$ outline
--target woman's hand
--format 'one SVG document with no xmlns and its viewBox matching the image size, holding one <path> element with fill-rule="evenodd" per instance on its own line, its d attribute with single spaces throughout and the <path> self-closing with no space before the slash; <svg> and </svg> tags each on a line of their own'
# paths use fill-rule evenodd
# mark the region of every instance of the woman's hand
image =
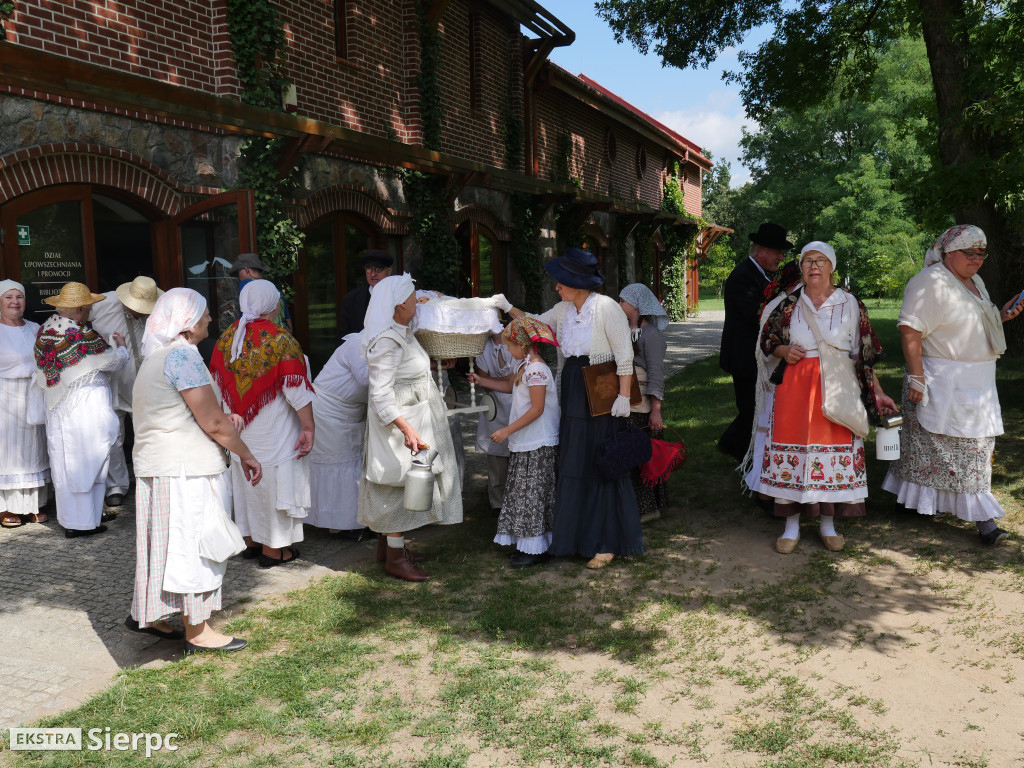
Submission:
<svg viewBox="0 0 1024 768">
<path fill-rule="evenodd" d="M 649 418 L 649 424 L 651 431 L 658 431 L 662 430 L 664 426 L 661 408 L 661 401 L 656 398 L 652 397 L 652 407 Z"/>
<path fill-rule="evenodd" d="M 244 421 L 241 415 L 233 413 L 229 413 L 228 416 L 232 424 L 237 432 L 239 433 L 243 430 L 244 426 Z"/>
<path fill-rule="evenodd" d="M 875 393 L 875 398 L 876 406 L 881 414 L 894 414 L 899 412 L 898 406 L 893 399 L 880 390 Z"/>
<path fill-rule="evenodd" d="M 297 451 L 296 458 L 301 458 L 309 454 L 312 450 L 314 438 L 314 429 L 303 429 L 300 433 L 294 448 Z"/>
<path fill-rule="evenodd" d="M 1000 314 L 1000 318 L 1004 323 L 1019 316 L 1024 310 L 1024 291 L 1006 303 L 1003 307 Z"/>
<path fill-rule="evenodd" d="M 411 425 L 405 425 L 401 430 L 405 439 L 405 446 L 414 452 L 418 452 L 422 448 L 428 447 L 424 442 L 416 430 Z"/>
<path fill-rule="evenodd" d="M 126 346 L 125 340 L 122 334 L 118 332 L 114 332 L 111 336 L 114 343 L 115 347 L 122 347 Z"/>
<path fill-rule="evenodd" d="M 492 433 L 490 438 L 494 443 L 498 444 L 502 444 L 506 440 L 510 433 L 507 427 L 499 429 Z"/>
<path fill-rule="evenodd" d="M 804 358 L 807 353 L 806 349 L 797 344 L 791 344 L 789 345 L 780 345 L 773 351 L 773 355 L 784 360 L 790 364 L 795 364 Z"/>
<path fill-rule="evenodd" d="M 259 483 L 263 476 L 261 464 L 251 455 L 246 458 L 240 458 L 241 467 L 245 477 L 254 487 Z"/>
</svg>

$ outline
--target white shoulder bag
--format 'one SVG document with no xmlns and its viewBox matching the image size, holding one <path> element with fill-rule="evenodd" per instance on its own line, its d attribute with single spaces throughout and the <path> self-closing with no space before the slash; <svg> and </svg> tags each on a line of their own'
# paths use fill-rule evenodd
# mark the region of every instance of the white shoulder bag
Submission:
<svg viewBox="0 0 1024 768">
<path fill-rule="evenodd" d="M 856 435 L 862 438 L 869 433 L 868 413 L 861 398 L 861 389 L 854 362 L 847 353 L 824 341 L 812 312 L 803 313 L 809 327 L 817 342 L 820 366 L 822 397 L 822 411 L 826 418 L 835 423 L 848 428 Z"/>
</svg>

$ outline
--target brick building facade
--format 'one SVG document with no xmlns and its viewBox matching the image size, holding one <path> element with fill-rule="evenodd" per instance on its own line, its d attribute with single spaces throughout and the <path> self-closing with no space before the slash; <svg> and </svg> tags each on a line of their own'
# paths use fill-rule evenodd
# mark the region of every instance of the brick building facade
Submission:
<svg viewBox="0 0 1024 768">
<path fill-rule="evenodd" d="M 537 248 L 549 258 L 557 247 L 553 206 L 557 201 L 576 201 L 587 246 L 600 254 L 614 292 L 623 253 L 627 278 L 636 275 L 631 233 L 637 222 L 656 218 L 668 170 L 677 166 L 689 215 L 700 215 L 700 174 L 711 166 L 698 147 L 586 78 L 574 76 L 546 60 L 553 47 L 572 43 L 573 33 L 544 10 L 506 0 L 438 0 L 429 6 L 441 40 L 440 87 L 442 130 L 440 151 L 425 150 L 418 79 L 420 71 L 419 17 L 416 0 L 280 0 L 278 8 L 288 44 L 287 77 L 295 88 L 292 114 L 242 105 L 227 19 L 227 0 L 130 0 L 113 5 L 74 0 L 18 0 L 0 49 L 0 228 L 3 232 L 1 270 L 29 286 L 30 311 L 42 309 L 38 301 L 72 278 L 106 291 L 140 273 L 154 274 L 163 286 L 188 285 L 206 293 L 222 327 L 235 312 L 235 288 L 224 267 L 239 251 L 258 250 L 250 191 L 237 189 L 241 147 L 252 136 L 280 137 L 297 165 L 299 183 L 287 210 L 306 237 L 294 286 L 296 333 L 318 363 L 330 353 L 339 300 L 359 279 L 358 253 L 369 246 L 389 249 L 403 268 L 415 270 L 422 256 L 409 231 L 410 209 L 394 169 L 401 166 L 446 176 L 451 190 L 450 227 L 464 253 L 466 293 L 504 292 L 521 298 L 522 284 L 505 251 L 515 229 L 509 192 L 529 193 L 542 217 Z M 508 146 L 513 124 L 523 126 L 521 146 Z M 661 215 L 662 227 L 682 223 L 675 217 Z"/>
</svg>

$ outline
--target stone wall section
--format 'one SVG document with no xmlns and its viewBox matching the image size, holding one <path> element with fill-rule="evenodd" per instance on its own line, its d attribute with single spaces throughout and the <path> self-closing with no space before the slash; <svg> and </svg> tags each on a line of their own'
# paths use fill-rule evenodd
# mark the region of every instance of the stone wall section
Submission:
<svg viewBox="0 0 1024 768">
<path fill-rule="evenodd" d="M 125 115 L 78 108 L 62 104 L 0 93 L 0 146 L 29 150 L 35 147 L 73 143 L 106 147 L 130 155 L 150 164 L 183 189 L 202 189 L 207 195 L 234 186 L 238 172 L 239 153 L 243 137 L 199 129 L 180 128 L 163 123 L 129 117 Z"/>
</svg>

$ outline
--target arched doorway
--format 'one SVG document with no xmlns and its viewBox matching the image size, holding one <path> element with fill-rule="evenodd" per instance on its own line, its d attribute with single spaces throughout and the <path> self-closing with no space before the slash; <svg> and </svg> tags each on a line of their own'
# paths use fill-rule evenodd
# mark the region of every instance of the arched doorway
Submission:
<svg viewBox="0 0 1024 768">
<path fill-rule="evenodd" d="M 77 184 L 50 187 L 23 195 L 0 208 L 6 246 L 4 250 L 5 273 L 26 286 L 26 317 L 37 321 L 54 311 L 41 300 L 57 293 L 62 285 L 70 281 L 84 282 L 94 291 L 107 292 L 139 275 L 149 275 L 159 280 L 155 264 L 156 232 L 154 225 L 160 214 L 143 201 L 131 198 L 120 191 L 89 184 Z"/>
<path fill-rule="evenodd" d="M 383 248 L 383 237 L 369 221 L 351 213 L 339 212 L 321 218 L 305 230 L 306 237 L 296 281 L 296 329 L 298 337 L 309 356 L 314 372 L 319 370 L 334 351 L 341 302 L 346 293 L 365 281 L 360 255 L 367 248 Z"/>
</svg>

